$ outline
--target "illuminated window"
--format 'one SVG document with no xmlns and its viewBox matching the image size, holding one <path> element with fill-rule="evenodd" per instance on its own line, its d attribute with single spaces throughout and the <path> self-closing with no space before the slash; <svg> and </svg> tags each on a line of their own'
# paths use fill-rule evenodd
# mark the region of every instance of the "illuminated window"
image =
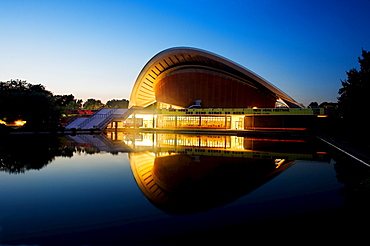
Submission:
<svg viewBox="0 0 370 246">
<path fill-rule="evenodd" d="M 26 121 L 18 120 L 16 122 L 15 120 L 15 125 L 18 126 L 22 126 L 26 124 Z"/>
</svg>

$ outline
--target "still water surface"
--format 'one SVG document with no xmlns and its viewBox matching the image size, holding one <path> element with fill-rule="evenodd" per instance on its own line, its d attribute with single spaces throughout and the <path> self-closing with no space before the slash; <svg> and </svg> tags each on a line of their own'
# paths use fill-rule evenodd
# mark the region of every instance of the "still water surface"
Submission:
<svg viewBox="0 0 370 246">
<path fill-rule="evenodd" d="M 342 194 L 349 187 L 338 176 L 338 164 L 320 143 L 306 139 L 249 138 L 245 137 L 138 133 L 134 134 L 121 133 L 117 135 L 112 134 L 97 136 L 90 135 L 57 137 L 45 136 L 11 136 L 1 147 L 0 198 L 0 244 L 128 244 L 142 242 L 151 242 L 155 239 L 238 224 L 254 221 L 322 211 L 335 211 L 346 206 L 349 198 Z"/>
</svg>

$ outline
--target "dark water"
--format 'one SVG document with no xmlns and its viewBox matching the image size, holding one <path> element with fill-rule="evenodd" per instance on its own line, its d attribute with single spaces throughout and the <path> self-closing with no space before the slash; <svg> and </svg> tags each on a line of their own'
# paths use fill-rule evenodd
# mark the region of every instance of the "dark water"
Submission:
<svg viewBox="0 0 370 246">
<path fill-rule="evenodd" d="M 256 231 L 267 237 L 275 234 L 283 235 L 312 230 L 310 237 L 335 228 L 334 233 L 347 233 L 356 226 L 356 231 L 367 228 L 368 218 L 366 213 L 369 203 L 369 170 L 337 155 L 319 142 L 309 139 L 254 138 L 230 136 L 209 136 L 162 134 L 123 134 L 119 135 L 54 137 L 45 135 L 33 136 L 12 136 L 2 139 L 0 157 L 0 244 L 48 245 L 139 244 L 190 244 L 195 237 L 206 242 L 217 241 L 218 237 L 226 241 L 255 236 Z"/>
</svg>

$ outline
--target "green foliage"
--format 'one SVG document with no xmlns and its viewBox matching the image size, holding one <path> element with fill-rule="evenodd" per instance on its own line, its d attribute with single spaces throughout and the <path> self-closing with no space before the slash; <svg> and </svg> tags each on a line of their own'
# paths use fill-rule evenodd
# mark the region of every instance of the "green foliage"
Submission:
<svg viewBox="0 0 370 246">
<path fill-rule="evenodd" d="M 46 90 L 44 86 L 40 84 L 34 85 L 25 82 L 27 81 L 14 80 L 4 82 L 0 82 L 0 119 L 7 121 L 14 121 L 19 119 L 27 121 L 26 128 L 35 130 L 54 129 L 58 124 L 60 119 L 61 111 L 57 105 L 52 93 Z"/>
<path fill-rule="evenodd" d="M 45 89 L 44 85 L 38 84 L 32 84 L 19 80 L 12 80 L 5 82 L 0 82 L 0 120 L 11 122 L 18 120 L 28 121 L 23 128 L 31 130 L 49 130 L 56 129 L 60 123 L 62 112 L 67 109 L 79 109 L 83 108 L 88 109 L 100 109 L 105 107 L 110 108 L 128 108 L 128 100 L 124 99 L 119 100 L 115 99 L 109 100 L 106 105 L 100 101 L 92 98 L 87 99 L 84 104 L 82 99 L 76 99 L 73 94 L 65 95 L 53 95 L 53 93 Z M 0 132 L 7 132 L 8 130 L 6 126 L 1 126 Z"/>
<path fill-rule="evenodd" d="M 120 100 L 114 99 L 107 101 L 106 106 L 108 108 L 128 108 L 129 101 L 125 99 Z"/>
<path fill-rule="evenodd" d="M 104 104 L 100 101 L 102 100 L 98 100 L 91 98 L 89 100 L 88 98 L 84 104 L 83 103 L 83 108 L 88 109 L 100 109 L 104 107 Z"/>
<path fill-rule="evenodd" d="M 69 95 L 55 95 L 54 97 L 58 106 L 63 109 L 78 109 L 82 108 L 82 103 L 83 103 L 82 99 L 75 99 L 75 97 L 71 94 Z"/>
<path fill-rule="evenodd" d="M 66 108 L 69 104 L 71 102 L 74 100 L 74 96 L 71 94 L 69 95 L 55 95 L 54 97 L 58 106 L 63 107 L 61 108 Z"/>
</svg>

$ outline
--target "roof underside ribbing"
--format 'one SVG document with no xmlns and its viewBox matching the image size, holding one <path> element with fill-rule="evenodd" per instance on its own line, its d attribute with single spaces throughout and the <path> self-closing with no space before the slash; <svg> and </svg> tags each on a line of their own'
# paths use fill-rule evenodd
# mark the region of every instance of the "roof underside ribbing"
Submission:
<svg viewBox="0 0 370 246">
<path fill-rule="evenodd" d="M 157 77 L 165 75 L 168 71 L 185 66 L 199 66 L 208 68 L 214 70 L 221 71 L 229 76 L 235 77 L 247 84 L 252 85 L 265 91 L 272 93 L 277 99 L 281 99 L 290 107 L 301 107 L 296 101 L 280 90 L 262 78 L 245 68 L 227 59 L 212 53 L 203 50 L 183 47 L 184 48 L 173 48 L 162 51 L 156 55 L 144 66 L 137 79 L 132 90 L 130 98 L 130 106 L 145 107 L 155 102 L 156 101 L 154 89 Z"/>
</svg>

